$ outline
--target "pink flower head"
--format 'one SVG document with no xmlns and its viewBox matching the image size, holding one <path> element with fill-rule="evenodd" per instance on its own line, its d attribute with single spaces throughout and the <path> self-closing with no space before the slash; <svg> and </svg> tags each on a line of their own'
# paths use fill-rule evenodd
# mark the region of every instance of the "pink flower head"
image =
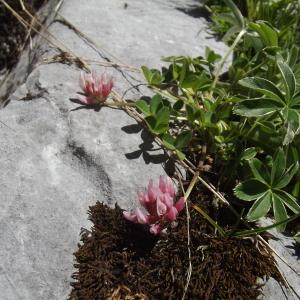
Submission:
<svg viewBox="0 0 300 300">
<path fill-rule="evenodd" d="M 132 222 L 142 224 L 146 224 L 150 225 L 150 232 L 156 235 L 160 233 L 162 229 L 160 224 L 164 221 L 171 222 L 176 220 L 178 213 L 184 208 L 185 200 L 182 196 L 174 205 L 174 200 L 176 193 L 174 185 L 172 181 L 169 177 L 160 176 L 159 185 L 155 186 L 152 180 L 149 181 L 148 188 L 145 192 L 138 193 L 138 198 L 141 205 L 146 211 L 144 214 L 141 209 L 137 208 L 135 213 L 131 213 L 126 211 L 123 212 L 123 216 L 128 220 Z"/>
<path fill-rule="evenodd" d="M 80 86 L 85 95 L 79 96 L 79 100 L 83 103 L 87 105 L 100 104 L 105 102 L 111 91 L 114 85 L 113 78 L 105 74 L 98 75 L 94 70 L 90 73 L 85 73 L 81 72 L 80 77 Z"/>
</svg>

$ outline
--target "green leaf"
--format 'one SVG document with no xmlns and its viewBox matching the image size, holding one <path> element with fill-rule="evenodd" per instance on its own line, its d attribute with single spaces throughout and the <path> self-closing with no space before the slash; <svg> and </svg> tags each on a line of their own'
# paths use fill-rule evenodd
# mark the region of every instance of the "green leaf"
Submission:
<svg viewBox="0 0 300 300">
<path fill-rule="evenodd" d="M 158 94 L 154 95 L 151 99 L 150 104 L 150 110 L 153 115 L 155 115 L 160 107 L 161 105 L 162 107 L 162 96 Z"/>
<path fill-rule="evenodd" d="M 151 114 L 150 111 L 149 105 L 148 105 L 146 101 L 142 100 L 139 100 L 135 102 L 135 106 L 146 116 L 149 116 Z"/>
<path fill-rule="evenodd" d="M 173 109 L 177 111 L 180 111 L 182 108 L 184 104 L 184 101 L 180 99 L 181 100 L 176 101 L 174 105 L 173 104 Z"/>
<path fill-rule="evenodd" d="M 169 124 L 165 123 L 159 123 L 161 124 L 156 124 L 154 131 L 157 134 L 161 134 L 167 132 L 169 128 Z"/>
<path fill-rule="evenodd" d="M 161 134 L 166 132 L 169 128 L 169 124 L 170 112 L 168 108 L 167 107 L 163 107 L 157 112 L 156 116 L 151 115 L 146 117 L 145 120 L 152 132 L 156 134 Z"/>
<path fill-rule="evenodd" d="M 270 99 L 262 98 L 258 98 L 260 99 L 251 99 L 243 100 L 238 103 L 234 106 L 233 111 L 235 114 L 247 117 L 260 117 L 274 112 L 279 110 L 283 107 L 282 106 Z"/>
<path fill-rule="evenodd" d="M 294 95 L 296 90 L 296 79 L 294 74 L 290 67 L 285 62 L 281 61 L 277 61 L 277 64 L 281 73 L 283 79 L 287 97 L 287 99 L 291 99 Z"/>
<path fill-rule="evenodd" d="M 274 216 L 277 223 L 287 219 L 288 217 L 285 207 L 281 200 L 280 196 L 273 192 L 272 197 L 273 206 Z M 282 224 L 276 227 L 280 231 L 284 230 L 286 224 Z"/>
<path fill-rule="evenodd" d="M 280 189 L 286 187 L 290 182 L 297 172 L 299 167 L 299 165 L 297 161 L 296 163 L 290 166 L 287 171 L 283 174 L 281 178 L 279 178 L 278 182 L 275 182 L 275 188 Z"/>
<path fill-rule="evenodd" d="M 265 193 L 258 199 L 255 202 L 252 206 L 247 215 L 247 219 L 250 221 L 255 221 L 264 216 L 267 214 L 271 207 L 272 201 L 272 193 L 270 190 Z"/>
<path fill-rule="evenodd" d="M 191 88 L 194 92 L 198 91 L 199 90 L 206 90 L 209 88 L 210 84 L 211 81 L 209 80 L 205 74 L 198 75 L 192 74 L 190 74 L 186 77 L 185 77 L 181 84 L 181 87 L 187 89 Z"/>
<path fill-rule="evenodd" d="M 269 173 L 268 171 L 261 161 L 256 158 L 254 158 L 249 161 L 249 165 L 253 174 L 256 179 L 266 184 L 267 185 L 270 181 Z"/>
<path fill-rule="evenodd" d="M 164 79 L 161 75 L 159 71 L 160 70 L 152 69 L 147 68 L 149 67 L 143 66 L 141 67 L 145 78 L 147 80 L 148 84 L 152 85 L 156 85 L 161 83 Z"/>
<path fill-rule="evenodd" d="M 230 24 L 231 25 L 235 25 L 236 23 L 236 18 L 234 14 L 230 12 L 231 13 L 219 13 L 217 16 L 218 20 L 221 20 Z M 240 32 L 240 29 L 238 26 L 239 30 Z"/>
<path fill-rule="evenodd" d="M 249 160 L 255 157 L 257 153 L 256 149 L 254 148 L 256 147 L 252 147 L 245 149 L 241 154 L 240 159 L 243 160 Z"/>
<path fill-rule="evenodd" d="M 176 154 L 179 159 L 179 160 L 183 161 L 185 158 L 185 154 L 178 150 L 175 150 Z"/>
<path fill-rule="evenodd" d="M 185 60 L 183 63 L 180 73 L 179 84 L 181 84 L 184 80 L 186 76 L 188 70 L 188 66 L 189 66 L 187 61 Z"/>
<path fill-rule="evenodd" d="M 287 224 L 287 223 L 292 221 L 300 217 L 300 213 L 298 213 L 282 221 L 277 223 L 277 222 L 271 225 L 254 229 L 239 231 L 232 234 L 228 234 L 231 236 L 239 237 L 255 235 L 265 232 L 275 227 L 277 227 L 283 224 Z"/>
<path fill-rule="evenodd" d="M 283 145 L 287 145 L 291 143 L 294 140 L 295 136 L 299 134 L 300 128 L 300 112 L 294 109 L 288 109 L 287 114 L 287 130 L 284 138 Z"/>
<path fill-rule="evenodd" d="M 292 46 L 289 50 L 288 56 L 289 56 L 288 62 L 290 67 L 292 67 L 297 63 L 299 52 L 299 47 L 295 46 L 297 45 L 292 45 Z"/>
<path fill-rule="evenodd" d="M 295 241 L 298 243 L 300 243 L 300 233 L 297 233 L 294 237 Z"/>
<path fill-rule="evenodd" d="M 249 25 L 249 28 L 257 32 L 259 35 L 265 46 L 278 46 L 278 35 L 276 31 L 271 27 L 265 23 L 261 21 L 257 21 L 256 23 L 251 22 Z"/>
<path fill-rule="evenodd" d="M 238 26 L 232 26 L 226 33 L 223 37 L 222 39 L 224 42 L 228 42 L 233 35 L 241 31 L 240 27 Z"/>
<path fill-rule="evenodd" d="M 273 185 L 274 182 L 276 182 L 281 178 L 285 171 L 286 165 L 286 160 L 284 152 L 282 148 L 279 148 L 276 152 L 275 154 L 271 172 L 271 184 Z"/>
<path fill-rule="evenodd" d="M 167 124 L 169 123 L 170 113 L 169 108 L 165 107 L 163 107 L 157 112 L 156 117 L 157 124 Z"/>
<path fill-rule="evenodd" d="M 165 122 L 159 122 L 157 118 L 153 116 L 147 116 L 145 119 L 146 122 L 149 128 L 152 132 L 156 134 L 160 134 L 164 133 L 169 130 L 169 126 L 168 122 L 164 123 Z"/>
<path fill-rule="evenodd" d="M 265 194 L 268 189 L 268 187 L 260 181 L 259 181 L 255 179 L 250 179 L 239 184 L 235 187 L 234 192 L 235 196 L 242 200 L 247 201 L 251 201 L 255 200 L 259 198 L 264 194 Z"/>
<path fill-rule="evenodd" d="M 206 47 L 205 50 L 205 56 L 208 62 L 212 64 L 221 59 L 221 55 L 218 54 L 208 47 Z"/>
<path fill-rule="evenodd" d="M 193 122 L 195 119 L 194 114 L 195 116 L 196 109 L 191 105 L 187 104 L 186 107 L 187 119 L 191 122 Z"/>
<path fill-rule="evenodd" d="M 248 77 L 241 79 L 238 83 L 243 86 L 254 90 L 261 93 L 270 98 L 277 101 L 278 103 L 283 104 L 284 104 L 284 96 L 276 85 L 270 81 L 266 79 L 258 77 Z"/>
<path fill-rule="evenodd" d="M 141 68 L 143 72 L 144 76 L 148 83 L 150 83 L 152 74 L 151 70 L 147 67 L 146 66 L 142 66 Z"/>
<path fill-rule="evenodd" d="M 226 4 L 232 11 L 235 17 L 237 23 L 240 27 L 242 30 L 245 26 L 245 23 L 244 18 L 238 7 L 236 6 L 232 0 L 224 0 L 224 1 Z"/>
<path fill-rule="evenodd" d="M 192 132 L 190 131 L 182 131 L 177 137 L 174 143 L 174 146 L 178 149 L 180 150 L 186 147 L 187 147 L 190 142 L 192 138 Z"/>
<path fill-rule="evenodd" d="M 299 213 L 300 211 L 300 207 L 297 202 L 297 201 L 293 196 L 286 192 L 282 190 L 275 190 L 277 195 L 279 196 L 286 206 L 290 209 L 295 213 Z"/>
<path fill-rule="evenodd" d="M 164 134 L 163 134 L 161 138 L 163 143 L 167 148 L 171 150 L 175 150 L 176 149 L 174 145 L 175 140 L 174 137 L 173 137 L 168 133 Z"/>
<path fill-rule="evenodd" d="M 155 133 L 156 122 L 156 118 L 155 117 L 150 115 L 150 116 L 145 117 L 145 121 L 151 131 Z"/>
</svg>

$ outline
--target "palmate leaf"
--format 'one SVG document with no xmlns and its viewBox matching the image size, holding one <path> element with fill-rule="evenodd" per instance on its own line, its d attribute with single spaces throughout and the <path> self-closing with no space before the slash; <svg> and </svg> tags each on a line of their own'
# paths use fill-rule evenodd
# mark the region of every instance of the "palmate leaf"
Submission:
<svg viewBox="0 0 300 300">
<path fill-rule="evenodd" d="M 272 100 L 273 99 L 261 98 L 254 98 L 256 99 L 251 99 L 243 100 L 238 103 L 234 106 L 233 111 L 235 114 L 247 117 L 261 117 L 280 110 L 283 106 L 277 102 Z"/>
<path fill-rule="evenodd" d="M 287 167 L 286 153 L 284 152 L 282 148 L 279 148 L 274 155 L 271 169 L 271 173 L 262 162 L 256 158 L 253 158 L 248 162 L 255 179 L 250 179 L 238 184 L 234 190 L 234 194 L 240 199 L 246 201 L 255 201 L 247 214 L 247 220 L 254 221 L 264 216 L 272 208 L 276 222 L 280 222 L 288 218 L 286 207 L 296 213 L 300 213 L 300 207 L 296 199 L 290 194 L 283 190 L 291 181 L 297 173 L 299 166 L 298 162 L 292 164 Z M 283 223 L 278 227 L 278 231 L 284 229 L 285 225 Z"/>
<path fill-rule="evenodd" d="M 300 93 L 296 93 L 296 79 L 294 73 L 287 63 L 283 61 L 282 57 L 278 59 L 277 64 L 280 71 L 282 81 L 284 85 L 285 94 L 281 92 L 279 88 L 272 82 L 262 78 L 250 77 L 245 78 L 239 81 L 239 84 L 263 94 L 267 98 L 259 98 L 242 100 L 236 104 L 233 110 L 236 114 L 247 117 L 262 117 L 271 113 L 278 112 L 283 119 L 282 128 L 285 129 L 285 134 L 283 138 L 283 145 L 289 145 L 300 132 Z"/>
</svg>

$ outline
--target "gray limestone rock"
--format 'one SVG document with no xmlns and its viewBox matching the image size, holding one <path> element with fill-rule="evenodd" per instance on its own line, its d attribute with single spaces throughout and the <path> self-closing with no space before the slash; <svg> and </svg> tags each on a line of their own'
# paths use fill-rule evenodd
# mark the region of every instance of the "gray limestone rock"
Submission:
<svg viewBox="0 0 300 300">
<path fill-rule="evenodd" d="M 279 256 L 274 255 L 276 261 L 283 276 L 284 276 L 291 286 L 289 289 L 283 288 L 273 279 L 271 278 L 263 288 L 263 294 L 265 295 L 265 299 L 276 300 L 287 299 L 291 299 L 291 300 L 300 298 L 300 276 L 295 273 L 296 270 L 300 275 L 299 251 L 299 245 L 297 246 L 295 241 L 293 237 L 285 236 L 274 228 L 268 231 L 274 236 L 274 239 L 270 239 L 269 242 L 270 245 L 273 249 Z M 274 223 L 270 218 L 263 218 L 260 222 L 260 226 L 268 226 Z M 295 271 L 286 265 L 290 265 Z M 284 259 L 285 263 L 281 260 Z M 281 257 L 282 259 L 278 258 Z"/>
</svg>

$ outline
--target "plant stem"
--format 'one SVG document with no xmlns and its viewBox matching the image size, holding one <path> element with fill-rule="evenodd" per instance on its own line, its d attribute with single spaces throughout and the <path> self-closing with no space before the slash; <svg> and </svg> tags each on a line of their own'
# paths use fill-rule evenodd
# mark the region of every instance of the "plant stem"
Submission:
<svg viewBox="0 0 300 300">
<path fill-rule="evenodd" d="M 204 217 L 215 229 L 219 232 L 222 237 L 226 237 L 224 236 L 226 235 L 224 230 L 203 210 L 197 205 L 193 204 L 192 203 L 192 207 Z"/>
<path fill-rule="evenodd" d="M 215 88 L 224 65 L 226 61 L 230 55 L 245 33 L 247 31 L 244 29 L 243 28 L 237 36 L 233 43 L 230 47 L 225 55 L 222 59 L 216 71 L 214 81 L 213 81 L 209 95 L 209 99 L 213 98 L 212 97 L 214 88 Z"/>
<path fill-rule="evenodd" d="M 135 105 L 135 103 L 121 102 L 115 100 L 112 102 L 104 102 L 103 105 L 110 107 L 134 107 Z"/>
</svg>

